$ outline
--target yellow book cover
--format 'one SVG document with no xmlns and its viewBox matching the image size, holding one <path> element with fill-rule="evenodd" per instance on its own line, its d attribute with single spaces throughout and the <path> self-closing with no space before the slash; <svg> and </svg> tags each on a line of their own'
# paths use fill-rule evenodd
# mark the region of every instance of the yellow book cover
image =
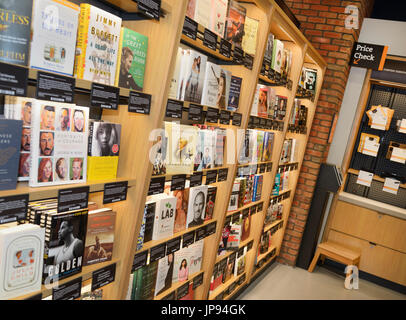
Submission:
<svg viewBox="0 0 406 320">
<path fill-rule="evenodd" d="M 116 69 L 115 84 L 113 85 L 118 86 L 120 73 L 121 60 L 122 54 L 123 41 L 123 37 L 124 27 L 122 27 L 121 30 L 120 34 L 120 38 L 118 52 L 117 65 Z"/>
<path fill-rule="evenodd" d="M 118 161 L 119 156 L 114 156 L 98 157 L 88 156 L 87 179 L 89 181 L 97 181 L 104 180 L 115 179 L 117 175 Z"/>
<path fill-rule="evenodd" d="M 85 62 L 88 33 L 89 22 L 90 8 L 90 4 L 81 4 L 80 7 L 79 22 L 77 38 L 76 50 L 76 54 L 74 66 L 74 76 L 79 79 L 83 78 L 84 68 Z"/>
</svg>

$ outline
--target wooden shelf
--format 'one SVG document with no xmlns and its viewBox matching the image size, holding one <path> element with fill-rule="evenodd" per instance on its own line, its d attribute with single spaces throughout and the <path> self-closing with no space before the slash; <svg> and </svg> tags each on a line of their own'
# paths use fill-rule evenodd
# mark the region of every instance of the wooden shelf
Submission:
<svg viewBox="0 0 406 320">
<path fill-rule="evenodd" d="M 284 219 L 280 219 L 278 220 L 277 220 L 269 224 L 264 226 L 264 231 L 262 232 L 266 232 L 268 231 L 279 224 L 284 222 Z"/>
<path fill-rule="evenodd" d="M 231 216 L 236 213 L 255 205 L 259 204 L 260 203 L 265 201 L 263 200 L 258 200 L 260 201 L 252 202 L 251 202 L 241 207 L 236 210 L 227 212 L 226 216 Z"/>
<path fill-rule="evenodd" d="M 264 269 L 275 259 L 276 259 L 277 256 L 276 255 L 272 257 L 268 260 L 270 261 L 266 261 L 261 267 L 255 269 L 251 276 L 251 280 L 253 277 L 255 280 L 255 276 L 258 274 Z"/>
<path fill-rule="evenodd" d="M 278 194 L 280 195 L 271 195 L 270 199 L 278 198 L 278 197 L 282 196 L 287 193 L 291 191 L 291 189 L 287 189 L 287 190 L 282 191 Z M 284 200 L 286 200 L 285 198 Z"/>
<path fill-rule="evenodd" d="M 217 263 L 227 258 L 232 255 L 232 254 L 237 252 L 238 250 L 234 251 L 226 251 L 226 253 L 222 255 L 218 255 L 216 258 L 215 263 Z M 253 241 L 253 237 L 249 237 L 249 238 L 240 243 L 239 247 L 238 248 L 240 249 L 246 246 L 252 241 Z"/>
<path fill-rule="evenodd" d="M 237 281 L 246 271 L 243 272 L 243 273 L 237 276 L 234 276 L 234 273 L 233 275 L 229 280 L 228 278 L 227 282 L 223 283 L 210 293 L 209 296 L 208 300 L 214 300 L 218 295 L 229 287 L 232 283 Z M 237 283 L 236 287 L 236 289 L 238 285 Z M 235 292 L 235 291 L 236 290 L 232 291 Z M 229 295 L 230 297 L 230 294 Z"/>
</svg>

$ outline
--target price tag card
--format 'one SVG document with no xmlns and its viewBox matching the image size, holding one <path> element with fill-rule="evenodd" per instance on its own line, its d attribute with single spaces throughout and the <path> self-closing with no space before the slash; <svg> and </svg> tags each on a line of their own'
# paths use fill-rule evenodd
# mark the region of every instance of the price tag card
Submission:
<svg viewBox="0 0 406 320">
<path fill-rule="evenodd" d="M 5 197 L 0 197 L 0 224 L 8 223 L 26 219 L 29 199 L 29 194 L 18 195 Z"/>
<path fill-rule="evenodd" d="M 225 110 L 221 110 L 220 115 L 220 124 L 227 125 L 229 125 L 230 124 L 231 114 L 230 112 Z"/>
<path fill-rule="evenodd" d="M 152 195 L 159 194 L 164 192 L 165 178 L 166 177 L 160 177 L 156 178 L 152 178 L 150 184 L 149 188 L 148 195 Z"/>
<path fill-rule="evenodd" d="M 170 293 L 166 296 L 161 299 L 163 300 L 176 300 L 176 298 L 175 291 L 174 291 Z"/>
<path fill-rule="evenodd" d="M 158 245 L 151 248 L 150 251 L 150 263 L 158 260 L 166 256 L 166 243 L 164 243 L 159 245 Z"/>
<path fill-rule="evenodd" d="M 132 266 L 132 271 L 130 272 L 133 272 L 147 264 L 148 252 L 149 251 L 143 251 L 143 252 L 136 254 L 135 254 Z"/>
<path fill-rule="evenodd" d="M 218 109 L 214 108 L 208 107 L 206 114 L 206 122 L 214 123 L 218 123 L 219 118 L 219 114 Z"/>
<path fill-rule="evenodd" d="M 231 51 L 232 47 L 231 43 L 222 38 L 221 37 L 220 44 L 220 51 L 219 49 L 220 54 L 226 57 L 226 58 L 230 58 L 231 56 Z"/>
<path fill-rule="evenodd" d="M 203 279 L 204 273 L 202 273 L 197 276 L 193 278 L 193 290 L 194 290 L 198 287 L 203 284 Z"/>
<path fill-rule="evenodd" d="M 242 114 L 238 113 L 233 113 L 232 120 L 232 125 L 237 126 L 241 126 L 242 116 Z"/>
<path fill-rule="evenodd" d="M 402 133 L 406 133 L 406 119 L 402 119 L 400 122 L 399 126 L 398 127 L 398 132 Z"/>
<path fill-rule="evenodd" d="M 219 182 L 226 181 L 228 177 L 228 168 L 222 168 L 224 169 L 219 169 L 218 172 L 218 176 L 217 181 Z"/>
<path fill-rule="evenodd" d="M 206 237 L 207 235 L 207 231 L 206 226 L 204 226 L 196 230 L 196 236 L 195 240 L 196 242 Z"/>
<path fill-rule="evenodd" d="M 101 269 L 97 270 L 92 273 L 92 278 L 91 291 L 97 290 L 98 289 L 110 283 L 114 282 L 115 279 L 116 265 L 115 263 Z"/>
<path fill-rule="evenodd" d="M 1 69 L 0 78 L 0 94 L 16 96 L 27 96 L 28 71 L 28 69 L 23 67 L 12 65 L 5 63 L 0 63 L 0 71 Z"/>
<path fill-rule="evenodd" d="M 151 102 L 151 95 L 144 93 L 132 91 L 130 91 L 128 108 L 128 112 L 144 114 L 150 114 Z"/>
<path fill-rule="evenodd" d="M 395 147 L 394 146 L 391 155 L 390 160 L 396 162 L 403 164 L 405 164 L 406 160 L 406 149 Z"/>
<path fill-rule="evenodd" d="M 233 54 L 233 60 L 238 64 L 243 64 L 244 60 L 244 54 L 243 50 L 237 47 L 234 47 Z"/>
<path fill-rule="evenodd" d="M 178 175 L 173 175 L 171 181 L 171 188 L 170 186 L 171 191 L 180 190 L 184 190 L 185 188 L 186 179 L 186 175 L 182 174 Z"/>
<path fill-rule="evenodd" d="M 187 233 L 182 236 L 182 248 L 184 248 L 194 243 L 195 241 L 195 231 L 192 231 Z"/>
<path fill-rule="evenodd" d="M 172 100 L 173 99 L 168 99 L 166 108 L 166 112 L 165 117 L 173 118 L 177 119 L 181 119 L 182 117 L 182 109 L 184 105 L 182 101 Z"/>
<path fill-rule="evenodd" d="M 203 110 L 202 106 L 197 105 L 193 104 L 189 104 L 188 120 L 197 121 L 202 121 L 203 117 Z"/>
<path fill-rule="evenodd" d="M 103 204 L 113 203 L 126 200 L 127 196 L 128 185 L 128 181 L 122 181 L 124 182 L 109 183 L 104 185 Z"/>
<path fill-rule="evenodd" d="M 362 151 L 363 154 L 371 156 L 376 157 L 379 149 L 380 144 L 374 139 L 366 137 Z"/>
<path fill-rule="evenodd" d="M 260 164 L 259 167 L 259 173 L 261 174 L 266 172 L 266 168 L 267 164 Z"/>
<path fill-rule="evenodd" d="M 179 300 L 186 296 L 189 292 L 189 281 L 187 281 L 187 282 L 177 289 L 177 295 L 176 293 L 177 299 L 178 300 Z"/>
<path fill-rule="evenodd" d="M 206 29 L 204 30 L 203 45 L 205 46 L 212 50 L 216 51 L 217 47 L 217 35 L 208 29 Z"/>
<path fill-rule="evenodd" d="M 53 102 L 73 103 L 74 90 L 75 86 L 75 78 L 59 75 L 47 73 L 39 71 L 37 74 L 36 98 L 42 100 L 55 101 Z"/>
<path fill-rule="evenodd" d="M 373 173 L 368 172 L 360 170 L 358 176 L 356 183 L 362 185 L 369 187 L 370 187 L 373 177 Z"/>
<path fill-rule="evenodd" d="M 399 181 L 395 179 L 389 178 L 385 178 L 384 186 L 383 187 L 383 191 L 391 193 L 396 195 L 398 192 L 400 184 L 400 181 Z"/>
<path fill-rule="evenodd" d="M 83 277 L 78 277 L 78 278 L 63 284 L 59 284 L 57 288 L 53 288 L 52 291 L 52 300 L 74 300 L 80 297 L 81 296 L 82 278 Z"/>
<path fill-rule="evenodd" d="M 161 0 L 137 0 L 138 4 L 138 8 L 142 13 L 148 17 L 152 18 L 159 21 L 160 18 Z"/>
<path fill-rule="evenodd" d="M 166 245 L 166 255 L 168 255 L 177 251 L 180 250 L 181 241 L 181 237 L 180 236 L 174 239 L 169 240 Z"/>
<path fill-rule="evenodd" d="M 101 84 L 92 83 L 91 92 L 91 106 L 96 107 L 100 107 L 100 108 L 117 110 L 119 101 L 119 88 L 105 85 Z"/>
<path fill-rule="evenodd" d="M 215 222 L 217 221 L 213 222 L 206 226 L 206 236 L 208 236 L 214 234 L 216 232 L 216 228 L 217 222 Z"/>
<path fill-rule="evenodd" d="M 257 212 L 261 212 L 263 209 L 263 202 L 262 202 L 258 204 L 257 205 Z"/>
<path fill-rule="evenodd" d="M 201 172 L 197 172 L 190 176 L 190 187 L 193 187 L 202 185 L 203 173 Z"/>
<path fill-rule="evenodd" d="M 252 70 L 253 66 L 253 62 L 254 60 L 253 56 L 249 55 L 250 54 L 245 54 L 244 57 L 244 66 L 250 70 Z"/>
<path fill-rule="evenodd" d="M 197 36 L 198 27 L 198 23 L 193 20 L 187 16 L 185 16 L 185 19 L 182 31 L 182 33 L 193 40 L 196 40 Z"/>
<path fill-rule="evenodd" d="M 214 300 L 223 300 L 224 296 L 224 291 L 222 292 L 216 296 Z"/>
<path fill-rule="evenodd" d="M 216 170 L 211 170 L 206 172 L 206 183 L 204 184 L 208 185 L 214 183 L 218 182 L 217 181 L 217 177 L 218 171 Z"/>
<path fill-rule="evenodd" d="M 81 187 L 59 190 L 58 193 L 58 212 L 63 212 L 87 208 L 88 204 L 89 193 L 90 187 L 86 185 L 85 187 Z"/>
</svg>

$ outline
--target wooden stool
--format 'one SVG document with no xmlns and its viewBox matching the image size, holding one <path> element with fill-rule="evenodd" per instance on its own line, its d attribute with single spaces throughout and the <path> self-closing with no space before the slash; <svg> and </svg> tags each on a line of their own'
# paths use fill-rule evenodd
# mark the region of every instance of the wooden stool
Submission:
<svg viewBox="0 0 406 320">
<path fill-rule="evenodd" d="M 320 243 L 317 248 L 315 255 L 308 269 L 309 272 L 313 272 L 314 269 L 320 256 L 322 256 L 323 262 L 325 257 L 327 257 L 333 260 L 344 264 L 348 266 L 351 265 L 356 265 L 359 269 L 360 254 L 352 250 L 342 246 L 334 242 L 328 242 Z M 351 272 L 349 269 L 348 273 L 351 274 Z"/>
</svg>

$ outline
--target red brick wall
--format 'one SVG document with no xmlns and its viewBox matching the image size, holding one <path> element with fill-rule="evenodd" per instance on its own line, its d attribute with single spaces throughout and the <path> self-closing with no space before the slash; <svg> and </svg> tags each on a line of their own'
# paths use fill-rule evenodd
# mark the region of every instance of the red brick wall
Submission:
<svg viewBox="0 0 406 320">
<path fill-rule="evenodd" d="M 285 264 L 295 265 L 300 245 L 312 199 L 317 178 L 321 163 L 326 161 L 329 148 L 328 137 L 334 116 L 340 109 L 349 72 L 349 61 L 353 44 L 358 38 L 363 19 L 371 14 L 374 0 L 343 1 L 339 0 L 285 0 L 285 2 L 301 23 L 301 30 L 310 41 L 315 48 L 317 48 L 328 64 L 318 102 L 314 119 L 299 178 L 278 261 Z M 356 5 L 359 10 L 359 30 L 345 28 L 345 21 L 348 16 L 344 11 L 347 5 Z"/>
</svg>

